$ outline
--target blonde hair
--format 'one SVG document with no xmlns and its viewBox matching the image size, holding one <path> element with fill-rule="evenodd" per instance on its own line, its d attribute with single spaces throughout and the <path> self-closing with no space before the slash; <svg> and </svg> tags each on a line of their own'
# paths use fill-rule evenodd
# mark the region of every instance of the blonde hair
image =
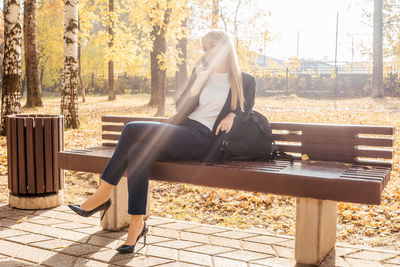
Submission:
<svg viewBox="0 0 400 267">
<path fill-rule="evenodd" d="M 224 58 L 226 58 L 226 62 L 228 66 L 228 80 L 232 91 L 231 98 L 231 109 L 235 110 L 239 104 L 242 111 L 244 111 L 244 97 L 243 88 L 242 75 L 236 51 L 231 40 L 226 32 L 221 30 L 212 30 L 205 34 L 201 39 L 208 38 L 216 42 L 216 46 L 217 54 L 220 54 L 220 52 L 225 52 L 222 54 L 226 54 L 227 57 L 222 56 L 222 58 L 217 56 L 217 60 L 221 60 Z M 228 51 L 222 51 L 226 49 Z"/>
</svg>

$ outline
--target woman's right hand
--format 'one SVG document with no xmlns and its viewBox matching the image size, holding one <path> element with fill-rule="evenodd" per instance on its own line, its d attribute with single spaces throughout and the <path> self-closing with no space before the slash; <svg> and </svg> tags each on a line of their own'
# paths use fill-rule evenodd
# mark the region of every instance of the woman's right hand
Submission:
<svg viewBox="0 0 400 267">
<path fill-rule="evenodd" d="M 199 74 L 205 70 L 205 66 L 203 66 L 203 61 L 204 55 L 200 57 L 197 61 L 194 67 L 197 75 L 198 78 L 199 76 Z"/>
</svg>

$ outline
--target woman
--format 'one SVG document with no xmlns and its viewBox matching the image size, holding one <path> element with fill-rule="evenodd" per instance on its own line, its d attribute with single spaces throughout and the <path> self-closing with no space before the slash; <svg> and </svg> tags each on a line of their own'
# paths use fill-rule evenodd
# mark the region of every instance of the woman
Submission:
<svg viewBox="0 0 400 267">
<path fill-rule="evenodd" d="M 69 205 L 69 207 L 81 216 L 89 216 L 98 211 L 107 209 L 111 206 L 110 195 L 113 187 L 117 185 L 123 173 L 127 169 L 128 188 L 129 196 L 128 212 L 131 216 L 126 242 L 117 249 L 120 253 L 133 253 L 135 245 L 140 237 L 144 237 L 144 244 L 146 244 L 147 225 L 143 220 L 146 210 L 148 187 L 148 166 L 152 161 L 173 159 L 182 160 L 205 159 L 212 160 L 212 155 L 207 154 L 217 142 L 219 136 L 230 131 L 236 117 L 253 108 L 255 92 L 255 80 L 253 76 L 241 72 L 235 50 L 229 37 L 224 31 L 212 30 L 202 38 L 202 47 L 205 53 L 195 66 L 188 84 L 176 104 L 177 112 L 168 123 L 152 122 L 132 122 L 125 125 L 113 155 L 108 163 L 101 176 L 101 184 L 94 194 L 81 205 Z"/>
</svg>

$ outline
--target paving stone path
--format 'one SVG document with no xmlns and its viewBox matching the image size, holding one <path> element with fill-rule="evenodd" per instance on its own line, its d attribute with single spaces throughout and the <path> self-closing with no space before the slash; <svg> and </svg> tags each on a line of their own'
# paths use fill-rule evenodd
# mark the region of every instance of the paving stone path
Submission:
<svg viewBox="0 0 400 267">
<path fill-rule="evenodd" d="M 66 206 L 61 206 L 53 209 L 32 211 L 13 209 L 3 203 L 0 207 L 0 266 L 118 266 L 218 266 L 228 267 L 239 266 L 251 267 L 272 266 L 296 266 L 294 259 L 294 237 L 277 235 L 260 230 L 245 230 L 181 221 L 153 216 L 149 218 L 148 223 L 150 230 L 147 239 L 147 245 L 143 246 L 142 239 L 137 246 L 135 255 L 120 255 L 114 250 L 126 240 L 127 230 L 116 232 L 103 231 L 99 224 L 99 218 L 98 214 L 88 218 L 84 218 L 75 214 Z M 353 246 L 345 244 L 337 244 L 336 248 L 320 266 L 395 266 L 400 267 L 400 251 Z"/>
</svg>

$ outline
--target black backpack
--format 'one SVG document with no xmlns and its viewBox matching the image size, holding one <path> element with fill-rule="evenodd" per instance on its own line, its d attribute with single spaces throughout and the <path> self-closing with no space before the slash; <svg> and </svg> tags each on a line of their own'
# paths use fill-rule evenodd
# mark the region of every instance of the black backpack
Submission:
<svg viewBox="0 0 400 267">
<path fill-rule="evenodd" d="M 293 157 L 283 152 L 279 152 L 278 147 L 274 141 L 270 124 L 267 118 L 253 109 L 239 118 L 236 118 L 233 126 L 229 133 L 225 133 L 222 140 L 213 152 L 213 161 L 207 163 L 220 163 L 227 160 L 251 160 L 272 161 L 278 158 L 285 158 L 293 161 Z"/>
<path fill-rule="evenodd" d="M 228 134 L 226 139 L 222 141 L 222 160 L 258 160 L 273 161 L 277 156 L 277 146 L 274 141 L 269 121 L 263 115 L 256 111 L 252 110 L 240 118 L 240 121 L 234 125 L 234 126 Z"/>
</svg>

